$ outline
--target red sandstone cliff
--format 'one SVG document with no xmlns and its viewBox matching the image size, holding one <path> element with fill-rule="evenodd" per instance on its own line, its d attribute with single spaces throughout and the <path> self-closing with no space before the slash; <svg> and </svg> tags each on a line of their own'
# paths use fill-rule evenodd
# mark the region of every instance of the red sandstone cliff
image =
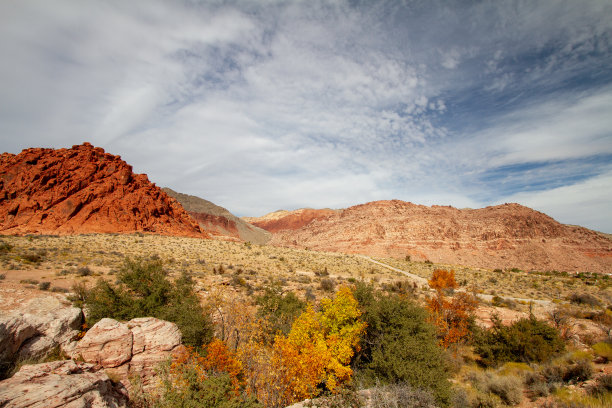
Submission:
<svg viewBox="0 0 612 408">
<path fill-rule="evenodd" d="M 104 152 L 103 148 L 95 148 L 89 142 L 67 149 L 57 149 L 33 148 L 24 150 L 18 155 L 6 153 L 0 155 L 0 234 L 45 233 L 50 234 L 103 233 L 117 232 L 124 233 L 141 231 L 169 235 L 204 237 L 208 236 L 177 202 L 148 180 L 146 175 L 132 173 L 132 167 L 118 157 Z"/>
<path fill-rule="evenodd" d="M 289 227 L 292 222 L 284 222 L 286 227 L 276 230 L 266 224 L 250 218 L 252 223 L 275 232 L 270 244 L 283 246 L 404 258 L 407 254 L 414 260 L 427 260 L 451 264 L 490 268 L 510 268 L 515 267 L 527 270 L 545 270 L 612 272 L 612 240 L 603 234 L 585 228 L 561 224 L 545 214 L 517 204 L 507 204 L 479 209 L 458 209 L 451 207 L 435 206 L 429 207 L 396 200 L 371 202 L 332 213 L 295 228 Z M 291 212 L 285 212 L 278 222 L 291 216 Z M 263 216 L 263 220 L 275 217 Z"/>
</svg>

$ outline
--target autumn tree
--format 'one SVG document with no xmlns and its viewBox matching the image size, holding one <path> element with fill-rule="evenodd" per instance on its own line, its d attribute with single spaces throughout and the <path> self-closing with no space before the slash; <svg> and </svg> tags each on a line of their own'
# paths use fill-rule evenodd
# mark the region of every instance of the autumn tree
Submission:
<svg viewBox="0 0 612 408">
<path fill-rule="evenodd" d="M 455 274 L 453 270 L 449 271 L 440 269 L 436 269 L 428 282 L 431 288 L 436 290 L 436 296 L 427 300 L 427 307 L 430 313 L 431 321 L 436 325 L 441 346 L 447 348 L 462 341 L 468 336 L 472 313 L 475 309 L 477 305 L 477 300 L 472 296 L 464 292 L 456 293 L 450 299 L 445 294 L 453 291 L 457 286 L 455 279 Z"/>
<path fill-rule="evenodd" d="M 341 385 L 349 381 L 353 373 L 349 364 L 366 325 L 358 319 L 361 313 L 350 289 L 345 287 L 340 289 L 333 299 L 322 299 L 319 312 L 311 305 L 295 320 L 288 335 L 277 335 L 271 349 L 267 349 L 263 344 L 251 344 L 248 353 L 242 357 L 249 372 L 250 383 L 260 402 L 269 407 L 282 407 L 298 401 L 316 396 L 323 390 L 337 391 Z M 262 367 L 266 360 L 268 361 L 268 367 Z"/>
</svg>

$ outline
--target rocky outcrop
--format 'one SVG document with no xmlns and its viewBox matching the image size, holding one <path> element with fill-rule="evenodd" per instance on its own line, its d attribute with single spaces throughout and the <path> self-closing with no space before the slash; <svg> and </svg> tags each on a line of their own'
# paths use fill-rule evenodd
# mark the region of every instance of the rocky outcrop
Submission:
<svg viewBox="0 0 612 408">
<path fill-rule="evenodd" d="M 106 374 L 98 369 L 93 364 L 81 363 L 68 360 L 32 365 L 24 365 L 13 377 L 0 382 L 0 407 L 13 408 L 54 408 L 58 407 L 69 408 L 118 408 L 127 406 L 127 399 L 125 394 L 121 392 L 121 388 L 114 385 Z"/>
<path fill-rule="evenodd" d="M 63 350 L 69 349 L 73 341 L 78 335 L 82 322 L 82 314 L 81 310 L 53 296 L 44 296 L 29 300 L 17 309 L 0 316 L 0 363 L 5 365 L 17 359 L 30 359 L 43 357 L 58 347 Z"/>
<path fill-rule="evenodd" d="M 202 237 L 208 236 L 176 201 L 170 198 L 158 187 L 149 181 L 146 175 L 132 173 L 132 167 L 119 157 L 104 152 L 88 143 L 67 149 L 56 149 L 33 148 L 24 150 L 18 155 L 6 153 L 0 155 L 0 233 L 9 234 L 42 233 L 51 234 L 152 232 L 157 234 Z"/>
<path fill-rule="evenodd" d="M 276 211 L 265 215 L 261 217 L 243 217 L 244 220 L 267 231 L 274 233 L 286 230 L 296 230 L 306 226 L 315 220 L 320 220 L 325 219 L 340 212 L 340 210 L 324 209 L 315 209 L 305 208 L 291 211 L 283 210 Z"/>
<path fill-rule="evenodd" d="M 99 321 L 88 331 L 72 352 L 72 357 L 76 359 L 83 359 L 85 362 L 95 364 L 103 368 L 110 374 L 117 379 L 128 389 L 132 388 L 129 378 L 133 376 L 139 377 L 144 390 L 155 385 L 154 380 L 157 366 L 175 355 L 184 351 L 184 347 L 181 343 L 182 336 L 176 324 L 154 318 L 148 317 L 132 319 L 126 323 L 121 323 L 115 320 L 106 318 Z"/>
<path fill-rule="evenodd" d="M 383 257 L 402 257 L 409 256 L 414 260 L 428 260 L 441 263 L 489 268 L 518 268 L 526 270 L 555 270 L 572 272 L 583 271 L 609 273 L 612 269 L 612 241 L 609 236 L 580 227 L 561 224 L 545 214 L 517 204 L 507 204 L 479 209 L 458 209 L 451 207 L 435 206 L 429 207 L 396 200 L 388 201 L 378 201 L 355 206 L 314 219 L 298 228 L 285 226 L 275 231 L 271 243 L 275 245 L 329 251 L 364 254 Z M 287 217 L 286 213 L 283 217 L 266 216 L 271 224 L 276 217 L 278 223 Z"/>
<path fill-rule="evenodd" d="M 175 199 L 183 206 L 190 216 L 196 220 L 201 228 L 220 238 L 241 240 L 259 244 L 264 244 L 270 240 L 271 234 L 265 230 L 251 224 L 237 217 L 224 208 L 216 205 L 211 202 L 195 196 L 179 193 L 169 188 L 163 188 L 162 190 Z"/>
</svg>

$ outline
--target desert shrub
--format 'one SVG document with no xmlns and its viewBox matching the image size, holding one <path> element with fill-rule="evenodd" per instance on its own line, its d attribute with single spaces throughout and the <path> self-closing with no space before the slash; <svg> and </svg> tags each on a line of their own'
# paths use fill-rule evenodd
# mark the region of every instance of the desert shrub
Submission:
<svg viewBox="0 0 612 408">
<path fill-rule="evenodd" d="M 492 376 L 486 385 L 488 391 L 500 397 L 501 400 L 507 405 L 516 405 L 521 402 L 523 395 L 522 381 L 518 378 L 513 376 Z"/>
<path fill-rule="evenodd" d="M 374 388 L 371 393 L 371 401 L 369 406 L 372 408 L 395 408 L 400 407 L 423 408 L 436 408 L 435 400 L 430 391 L 414 388 L 410 385 L 405 383 L 382 386 Z"/>
<path fill-rule="evenodd" d="M 450 398 L 450 386 L 447 379 L 448 371 L 443 359 L 443 352 L 438 346 L 435 327 L 428 323 L 426 311 L 405 297 L 375 291 L 371 285 L 358 283 L 355 290 L 355 297 L 358 301 L 363 312 L 362 319 L 367 325 L 361 344 L 361 350 L 356 354 L 352 365 L 361 381 L 367 386 L 375 385 L 378 380 L 381 384 L 406 383 L 416 388 L 430 390 L 439 405 L 447 406 Z"/>
<path fill-rule="evenodd" d="M 256 297 L 256 304 L 259 306 L 257 316 L 263 319 L 267 324 L 265 331 L 269 340 L 272 340 L 274 336 L 279 332 L 285 334 L 289 333 L 293 322 L 305 309 L 306 303 L 298 298 L 293 291 L 283 294 L 279 285 L 265 287 L 263 294 Z"/>
<path fill-rule="evenodd" d="M 504 326 L 499 318 L 493 316 L 493 327 L 487 330 L 478 330 L 474 338 L 475 350 L 481 357 L 483 363 L 488 366 L 495 366 L 506 362 L 515 361 L 528 363 L 545 361 L 564 350 L 564 345 L 557 330 L 546 323 L 533 317 L 521 319 L 508 326 Z"/>
<path fill-rule="evenodd" d="M 0 241 L 0 255 L 5 254 L 6 254 L 12 251 L 13 247 L 12 245 L 3 241 Z"/>
<path fill-rule="evenodd" d="M 51 283 L 49 282 L 41 282 L 38 284 L 38 288 L 41 290 L 46 291 L 50 289 Z"/>
<path fill-rule="evenodd" d="M 612 374 L 607 374 L 598 376 L 594 384 L 591 385 L 587 390 L 590 395 L 602 395 L 608 393 L 612 393 Z"/>
<path fill-rule="evenodd" d="M 327 278 L 323 278 L 320 283 L 320 286 L 321 290 L 328 292 L 333 292 L 335 289 L 335 282 L 331 279 Z"/>
<path fill-rule="evenodd" d="M 572 293 L 569 298 L 570 302 L 577 304 L 579 304 L 591 306 L 598 306 L 600 305 L 600 301 L 594 296 L 588 293 Z"/>
<path fill-rule="evenodd" d="M 4 274 L 0 274 L 0 280 L 4 280 L 6 277 L 6 275 Z"/>
<path fill-rule="evenodd" d="M 78 275 L 82 277 L 89 276 L 93 273 L 92 272 L 89 267 L 85 266 L 83 267 L 79 267 L 76 272 L 77 274 Z"/>
<path fill-rule="evenodd" d="M 563 382 L 580 382 L 589 380 L 593 374 L 593 368 L 589 360 L 580 360 L 568 366 L 567 365 L 563 378 Z"/>
<path fill-rule="evenodd" d="M 44 259 L 46 255 L 46 251 L 44 250 L 39 250 L 35 251 L 31 251 L 21 255 L 21 259 L 27 263 L 40 264 Z"/>
<path fill-rule="evenodd" d="M 211 340 L 213 331 L 211 319 L 204 313 L 194 289 L 194 284 L 190 276 L 184 274 L 174 282 L 168 280 L 159 260 L 126 259 L 122 268 L 118 274 L 118 280 L 116 285 L 110 284 L 107 280 L 99 279 L 93 288 L 87 289 L 83 286 L 73 286 L 73 300 L 77 306 L 84 305 L 88 312 L 88 325 L 91 326 L 104 317 L 108 317 L 120 320 L 128 320 L 138 317 L 155 317 L 176 323 L 181 330 L 184 343 L 198 346 Z"/>
<path fill-rule="evenodd" d="M 351 387 L 344 387 L 336 393 L 323 396 L 316 399 L 316 408 L 360 408 L 364 406 L 363 402 L 356 390 Z"/>
<path fill-rule="evenodd" d="M 612 360 L 612 344 L 611 344 L 607 342 L 601 342 L 593 345 L 592 348 L 596 355 L 603 360 L 604 363 L 609 361 Z"/>
<path fill-rule="evenodd" d="M 156 398 L 141 392 L 133 398 L 135 405 L 145 408 L 172 408 L 176 407 L 193 408 L 258 408 L 262 407 L 253 398 L 236 391 L 230 375 L 224 372 L 218 373 L 203 370 L 196 364 L 171 364 L 167 362 L 160 370 L 161 385 Z"/>
</svg>

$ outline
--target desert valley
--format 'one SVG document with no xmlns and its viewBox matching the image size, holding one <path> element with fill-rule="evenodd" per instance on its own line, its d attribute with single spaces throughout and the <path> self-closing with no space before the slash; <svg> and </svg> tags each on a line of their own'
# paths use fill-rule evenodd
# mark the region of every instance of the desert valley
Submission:
<svg viewBox="0 0 612 408">
<path fill-rule="evenodd" d="M 345 407 L 494 407 L 498 406 L 547 407 L 610 406 L 612 396 L 612 236 L 578 226 L 562 224 L 544 214 L 515 203 L 477 209 L 417 205 L 399 200 L 375 201 L 343 209 L 280 210 L 260 217 L 239 217 L 205 199 L 158 187 L 117 156 L 86 143 L 61 150 L 36 148 L 0 156 L 0 360 L 0 407 L 150 407 L 195 406 L 226 407 Z"/>
</svg>

